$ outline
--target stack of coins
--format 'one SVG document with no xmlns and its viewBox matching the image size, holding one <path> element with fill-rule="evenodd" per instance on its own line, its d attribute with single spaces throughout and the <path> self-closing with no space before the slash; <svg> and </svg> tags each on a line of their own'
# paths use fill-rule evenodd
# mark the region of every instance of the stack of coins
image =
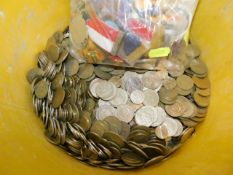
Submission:
<svg viewBox="0 0 233 175">
<path fill-rule="evenodd" d="M 177 149 L 183 143 L 191 136 L 194 131 L 195 126 L 204 120 L 206 115 L 210 99 L 210 82 L 208 78 L 208 71 L 206 66 L 200 58 L 200 51 L 196 46 L 190 45 L 181 47 L 179 51 L 167 58 L 159 59 L 158 70 L 150 71 L 130 68 L 116 67 L 104 65 L 95 65 L 83 63 L 71 56 L 68 51 L 69 46 L 67 30 L 66 32 L 56 32 L 48 41 L 46 49 L 38 55 L 38 62 L 37 67 L 30 70 L 27 74 L 27 80 L 31 85 L 33 97 L 33 105 L 36 113 L 41 119 L 45 126 L 45 134 L 49 142 L 61 147 L 80 160 L 92 165 L 110 169 L 128 169 L 136 167 L 147 166 L 160 161 Z"/>
</svg>

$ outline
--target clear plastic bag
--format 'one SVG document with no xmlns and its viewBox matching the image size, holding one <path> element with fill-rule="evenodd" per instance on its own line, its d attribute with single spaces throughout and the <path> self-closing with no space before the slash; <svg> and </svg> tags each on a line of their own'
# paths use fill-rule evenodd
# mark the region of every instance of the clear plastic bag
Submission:
<svg viewBox="0 0 233 175">
<path fill-rule="evenodd" d="M 151 59 L 151 55 L 149 58 L 149 52 L 153 49 L 164 47 L 172 47 L 173 43 L 178 43 L 183 39 L 186 32 L 188 32 L 190 26 L 199 0 L 71 0 L 71 18 L 70 29 L 72 48 L 71 46 L 71 51 L 74 56 L 84 61 L 91 63 L 116 65 L 117 66 L 125 66 L 146 68 L 144 64 L 154 64 L 155 59 Z"/>
</svg>

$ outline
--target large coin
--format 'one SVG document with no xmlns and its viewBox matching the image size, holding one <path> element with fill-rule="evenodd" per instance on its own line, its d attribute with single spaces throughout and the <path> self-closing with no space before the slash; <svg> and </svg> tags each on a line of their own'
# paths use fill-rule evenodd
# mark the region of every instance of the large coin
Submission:
<svg viewBox="0 0 233 175">
<path fill-rule="evenodd" d="M 122 85 L 122 81 L 121 77 L 117 76 L 114 76 L 110 78 L 109 81 L 110 82 L 111 82 L 118 88 L 120 88 Z"/>
<path fill-rule="evenodd" d="M 134 110 L 130 107 L 132 106 L 125 105 L 121 105 L 117 107 L 117 118 L 122 121 L 128 123 L 134 118 Z"/>
<path fill-rule="evenodd" d="M 58 72 L 52 81 L 52 87 L 51 85 L 52 89 L 56 89 L 57 88 L 62 87 L 63 83 L 65 79 L 65 77 L 62 72 L 59 72 L 59 74 Z"/>
<path fill-rule="evenodd" d="M 157 92 L 150 89 L 146 90 L 142 93 L 144 93 L 144 97 L 143 104 L 147 106 L 158 106 L 159 100 L 159 96 Z"/>
<path fill-rule="evenodd" d="M 155 120 L 156 122 L 157 118 L 156 112 L 157 112 L 154 107 L 149 106 L 145 106 L 141 108 L 136 112 L 135 119 L 136 123 L 139 125 L 147 126 L 147 127 L 151 126 L 154 122 Z"/>
<path fill-rule="evenodd" d="M 27 77 L 28 82 L 31 84 L 35 78 L 40 77 L 42 77 L 44 75 L 44 71 L 42 69 L 38 68 L 34 68 L 30 70 L 29 70 L 26 77 Z"/>
<path fill-rule="evenodd" d="M 143 79 L 143 83 L 146 88 L 153 89 L 153 90 L 161 86 L 162 82 L 163 79 L 160 77 L 156 71 L 150 71 L 146 72 L 143 76 L 142 81 Z"/>
<path fill-rule="evenodd" d="M 192 89 L 192 88 L 194 84 L 193 80 L 188 76 L 186 75 L 182 75 L 178 77 L 177 80 L 177 84 L 180 88 L 184 90 L 188 90 Z"/>
<path fill-rule="evenodd" d="M 208 69 L 205 63 L 199 59 L 193 59 L 190 64 L 190 67 L 193 72 L 199 75 L 206 74 L 208 71 Z"/>
<path fill-rule="evenodd" d="M 103 106 L 101 106 L 96 109 L 96 119 L 98 120 L 102 120 L 109 116 L 116 116 L 116 109 L 114 107 L 107 105 Z"/>
<path fill-rule="evenodd" d="M 116 86 L 112 83 L 111 82 L 103 81 L 104 82 L 100 82 L 96 87 L 96 92 L 97 96 L 104 100 L 109 100 L 113 99 L 116 95 L 117 90 Z"/>
<path fill-rule="evenodd" d="M 65 65 L 65 74 L 68 76 L 72 76 L 76 74 L 77 74 L 77 73 L 79 69 L 79 61 L 76 59 L 71 57 L 67 57 L 69 58 L 65 61 L 64 67 Z"/>
<path fill-rule="evenodd" d="M 196 86 L 201 89 L 205 89 L 210 88 L 210 82 L 208 78 L 209 77 L 203 78 L 199 78 L 195 76 L 192 77 L 192 78 Z"/>
<path fill-rule="evenodd" d="M 143 88 L 143 83 L 141 79 L 137 73 L 133 72 L 126 72 L 122 80 L 123 80 L 122 83 L 123 81 L 123 86 L 128 93 L 130 94 L 135 90 L 142 90 Z"/>
<path fill-rule="evenodd" d="M 159 107 L 155 107 L 155 109 L 157 117 L 155 118 L 157 118 L 152 124 L 153 128 L 154 127 L 161 125 L 165 120 L 167 116 L 167 115 L 163 108 Z"/>
<path fill-rule="evenodd" d="M 123 147 L 124 147 L 125 144 L 124 141 L 123 137 L 113 132 L 109 131 L 110 132 L 105 132 L 103 136 L 103 138 L 104 138 L 117 144 L 118 146 Z"/>
<path fill-rule="evenodd" d="M 126 91 L 120 88 L 117 88 L 115 96 L 111 99 L 110 103 L 114 106 L 117 106 L 126 104 L 128 100 L 128 95 Z"/>
<path fill-rule="evenodd" d="M 89 86 L 90 91 L 92 95 L 96 98 L 98 97 L 96 93 L 96 88 L 99 83 L 104 81 L 104 80 L 97 78 L 92 81 L 91 82 Z"/>
<path fill-rule="evenodd" d="M 163 85 L 166 89 L 171 90 L 169 89 L 174 89 L 175 88 L 177 84 L 175 79 L 170 77 L 168 78 L 163 81 Z"/>
<path fill-rule="evenodd" d="M 103 71 L 103 69 L 102 71 L 100 67 L 95 67 L 94 70 L 94 74 L 95 72 L 96 76 L 104 80 L 108 80 L 112 77 L 110 73 L 106 72 Z"/>
</svg>

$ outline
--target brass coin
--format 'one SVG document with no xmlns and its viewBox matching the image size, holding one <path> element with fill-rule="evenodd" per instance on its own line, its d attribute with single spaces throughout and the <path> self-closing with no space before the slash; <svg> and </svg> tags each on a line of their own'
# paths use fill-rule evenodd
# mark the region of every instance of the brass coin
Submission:
<svg viewBox="0 0 233 175">
<path fill-rule="evenodd" d="M 100 137 L 97 133 L 90 131 L 92 132 L 88 132 L 87 134 L 87 138 L 92 140 L 96 143 L 99 143 L 101 140 L 101 135 Z M 92 128 L 91 127 L 91 129 L 92 129 Z"/>
<path fill-rule="evenodd" d="M 56 62 L 59 58 L 60 52 L 61 50 L 59 46 L 55 43 L 49 43 L 49 46 L 48 44 L 46 51 L 47 49 L 47 53 L 48 59 L 54 62 Z"/>
<path fill-rule="evenodd" d="M 40 81 L 35 85 L 34 90 L 35 88 L 35 93 L 36 97 L 42 99 L 46 97 L 48 93 L 48 91 L 49 85 L 47 81 L 43 80 Z"/>
<path fill-rule="evenodd" d="M 197 91 L 194 93 L 194 99 L 198 106 L 199 105 L 201 107 L 208 107 L 210 102 L 210 97 L 204 97 L 199 95 Z"/>
<path fill-rule="evenodd" d="M 114 67 L 106 65 L 101 65 L 97 66 L 99 69 L 105 72 L 109 72 L 114 71 Z"/>
<path fill-rule="evenodd" d="M 92 111 L 93 111 L 96 105 L 96 103 L 92 98 L 88 98 L 86 102 L 85 110 L 86 108 L 86 110 L 91 112 Z"/>
<path fill-rule="evenodd" d="M 121 154 L 120 150 L 112 146 L 113 147 L 109 147 L 109 151 L 110 150 L 112 154 L 112 158 L 119 160 L 120 156 L 121 158 Z"/>
<path fill-rule="evenodd" d="M 72 76 L 76 74 L 77 74 L 77 73 L 79 69 L 79 61 L 77 59 L 70 57 L 68 57 L 68 60 L 67 58 L 64 65 L 65 67 L 65 74 L 68 76 Z"/>
<path fill-rule="evenodd" d="M 105 132 L 103 136 L 103 138 L 107 138 L 106 139 L 115 143 L 119 146 L 122 147 L 124 147 L 125 143 L 124 144 L 124 139 L 122 138 L 123 137 L 111 131 L 107 131 L 109 132 Z"/>
<path fill-rule="evenodd" d="M 130 125 L 125 122 L 121 121 L 121 130 L 120 135 L 126 140 L 129 135 L 130 131 Z"/>
<path fill-rule="evenodd" d="M 173 78 L 168 78 L 163 81 L 163 85 L 166 89 L 171 90 L 169 89 L 174 89 L 176 87 L 177 83 L 175 79 Z"/>
<path fill-rule="evenodd" d="M 174 117 L 178 117 L 183 115 L 186 109 L 186 105 L 184 104 L 185 103 L 179 100 L 177 100 L 176 103 L 175 103 L 172 105 L 166 105 L 165 108 L 166 111 L 170 116 Z"/>
<path fill-rule="evenodd" d="M 107 122 L 108 126 L 109 124 L 109 130 L 118 134 L 122 133 L 121 132 L 122 125 L 120 120 L 117 118 L 113 116 L 109 116 L 105 118 L 104 121 Z"/>
<path fill-rule="evenodd" d="M 189 90 L 193 88 L 194 84 L 193 80 L 188 76 L 186 75 L 182 75 L 178 77 L 176 81 L 177 81 L 177 86 L 184 90 Z"/>
<path fill-rule="evenodd" d="M 203 78 L 199 78 L 195 76 L 192 77 L 192 78 L 196 86 L 201 89 L 206 89 L 210 88 L 210 82 L 208 78 L 208 77 Z"/>
<path fill-rule="evenodd" d="M 44 71 L 42 69 L 38 68 L 34 68 L 30 70 L 29 70 L 26 76 L 27 79 L 30 84 L 32 83 L 34 79 L 38 77 L 42 77 L 44 75 Z"/>
<path fill-rule="evenodd" d="M 132 152 L 128 152 L 123 154 L 122 154 L 121 158 L 124 163 L 130 166 L 140 166 L 144 164 L 145 163 L 145 159 L 136 154 Z"/>
<path fill-rule="evenodd" d="M 109 73 L 115 76 L 119 75 L 123 75 L 125 72 L 125 70 L 123 69 L 115 69 Z"/>
<path fill-rule="evenodd" d="M 177 94 L 176 90 L 173 89 L 169 90 L 163 87 L 159 90 L 159 93 L 160 101 L 165 104 L 172 104 L 174 103 L 176 99 L 178 94 Z"/>
<path fill-rule="evenodd" d="M 182 118 L 180 118 L 182 123 L 184 123 L 182 124 L 188 127 L 194 127 L 199 123 L 190 119 Z"/>
<path fill-rule="evenodd" d="M 190 138 L 195 131 L 195 129 L 191 127 L 192 128 L 186 128 L 183 132 L 182 136 L 181 137 L 180 143 L 184 143 L 188 138 Z"/>
<path fill-rule="evenodd" d="M 52 101 L 52 105 L 54 108 L 58 108 L 63 103 L 65 96 L 65 90 L 62 88 L 57 88 L 54 93 L 54 95 Z"/>
<path fill-rule="evenodd" d="M 93 133 L 94 133 L 101 137 L 103 136 L 103 134 L 109 130 L 109 126 L 102 121 L 98 120 L 99 121 L 95 121 L 92 126 L 90 131 Z"/>
<path fill-rule="evenodd" d="M 142 130 L 135 130 L 131 132 L 128 137 L 128 140 L 133 141 L 137 143 L 146 143 L 149 139 L 149 135 L 146 131 Z"/>
<path fill-rule="evenodd" d="M 192 93 L 194 90 L 193 88 L 188 90 L 184 90 L 182 89 L 178 86 L 177 85 L 175 89 L 179 95 L 186 96 Z"/>
<path fill-rule="evenodd" d="M 151 129 L 145 126 L 138 125 L 134 125 L 136 126 L 131 127 L 131 131 L 140 130 L 142 130 L 149 134 L 151 133 Z"/>
<path fill-rule="evenodd" d="M 91 77 L 94 71 L 94 66 L 90 64 L 81 64 L 78 72 L 78 76 L 82 79 L 87 79 Z"/>
<path fill-rule="evenodd" d="M 55 39 L 57 43 L 61 43 L 63 41 L 64 35 L 63 37 L 63 32 L 59 31 L 55 32 L 53 35 L 54 40 Z"/>
<path fill-rule="evenodd" d="M 92 123 L 91 116 L 90 118 L 91 114 L 87 111 L 84 111 L 81 118 L 79 122 L 79 124 L 83 129 L 86 133 L 90 128 Z"/>
<path fill-rule="evenodd" d="M 208 71 L 208 69 L 204 62 L 203 62 L 199 59 L 193 59 L 190 64 L 190 67 L 193 72 L 199 75 L 202 75 L 207 73 Z"/>
<path fill-rule="evenodd" d="M 56 89 L 60 87 L 62 87 L 63 83 L 65 79 L 65 77 L 62 72 L 59 72 L 59 74 L 58 72 L 52 81 L 52 85 L 51 83 L 52 87 L 51 85 L 52 89 Z"/>
<path fill-rule="evenodd" d="M 95 67 L 94 70 L 95 75 L 100 78 L 104 80 L 108 80 L 112 77 L 110 73 L 106 72 L 105 72 L 99 67 Z"/>
<path fill-rule="evenodd" d="M 159 156 L 155 157 L 146 162 L 144 166 L 146 167 L 160 162 L 166 157 L 164 156 Z"/>
<path fill-rule="evenodd" d="M 210 89 L 198 89 L 196 90 L 199 95 L 205 97 L 206 97 L 210 96 L 211 92 L 210 93 Z"/>
<path fill-rule="evenodd" d="M 133 144 L 128 143 L 130 144 L 127 145 L 130 149 L 131 150 L 138 155 L 144 158 L 145 159 L 149 159 L 149 158 L 145 152 L 140 148 L 138 148 L 140 147 Z"/>
<path fill-rule="evenodd" d="M 154 146 L 148 146 L 141 149 L 147 154 L 150 159 L 161 155 L 165 155 L 164 154 L 163 150 L 158 147 Z"/>
<path fill-rule="evenodd" d="M 65 49 L 63 47 L 59 56 L 59 58 L 56 62 L 57 66 L 58 65 L 64 62 L 67 58 L 69 54 L 69 52 Z"/>
</svg>

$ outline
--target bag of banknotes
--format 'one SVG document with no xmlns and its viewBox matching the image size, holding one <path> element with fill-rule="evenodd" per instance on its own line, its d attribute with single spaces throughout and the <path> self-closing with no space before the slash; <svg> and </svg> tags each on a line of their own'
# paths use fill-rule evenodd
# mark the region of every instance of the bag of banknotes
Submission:
<svg viewBox="0 0 233 175">
<path fill-rule="evenodd" d="M 71 20 L 70 24 L 71 52 L 76 58 L 89 63 L 101 64 L 105 64 L 128 67 L 136 67 L 150 69 L 154 69 L 156 62 L 155 58 L 166 57 L 171 53 L 173 45 L 181 42 L 189 31 L 190 26 L 199 0 L 71 0 Z"/>
</svg>

